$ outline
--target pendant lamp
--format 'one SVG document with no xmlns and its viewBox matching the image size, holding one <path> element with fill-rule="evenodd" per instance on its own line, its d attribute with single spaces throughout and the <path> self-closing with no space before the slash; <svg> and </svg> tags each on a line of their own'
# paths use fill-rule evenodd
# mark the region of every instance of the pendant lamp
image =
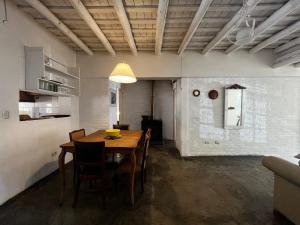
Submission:
<svg viewBox="0 0 300 225">
<path fill-rule="evenodd" d="M 118 63 L 113 70 L 109 77 L 109 80 L 119 83 L 133 83 L 137 81 L 137 80 L 131 68 L 128 64 L 124 63 Z"/>
</svg>

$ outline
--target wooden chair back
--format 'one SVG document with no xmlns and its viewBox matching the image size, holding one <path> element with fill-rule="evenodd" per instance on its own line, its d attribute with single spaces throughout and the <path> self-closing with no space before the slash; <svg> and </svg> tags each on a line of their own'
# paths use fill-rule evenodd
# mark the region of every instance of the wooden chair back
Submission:
<svg viewBox="0 0 300 225">
<path fill-rule="evenodd" d="M 69 135 L 70 141 L 74 141 L 79 139 L 85 136 L 85 129 L 78 129 L 80 130 L 75 130 L 69 133 Z"/>
<path fill-rule="evenodd" d="M 82 170 L 85 169 L 85 170 L 90 168 L 93 167 L 93 168 L 98 167 L 99 171 L 99 176 L 101 176 L 101 174 L 104 170 L 105 166 L 105 143 L 104 141 L 100 142 L 85 142 L 75 141 L 74 143 L 75 147 L 75 151 L 74 155 L 75 163 L 79 177 L 80 175 Z"/>
<path fill-rule="evenodd" d="M 105 143 L 104 141 L 92 142 L 84 142 L 76 141 L 74 142 L 75 148 L 75 164 L 79 165 L 92 166 L 104 166 L 105 162 Z"/>
<path fill-rule="evenodd" d="M 113 127 L 113 129 L 128 130 L 129 130 L 129 125 L 125 124 L 114 124 Z"/>
<path fill-rule="evenodd" d="M 89 181 L 90 191 L 97 190 L 95 189 L 90 189 L 97 186 L 96 180 L 105 178 L 105 141 L 99 142 L 81 142 L 75 140 L 74 143 L 75 148 L 74 157 L 76 172 L 76 181 L 75 190 L 74 194 L 73 207 L 76 207 L 81 181 Z M 105 208 L 105 194 L 103 190 L 102 191 L 103 204 Z"/>
<path fill-rule="evenodd" d="M 146 162 L 149 154 L 148 151 L 150 141 L 151 137 L 151 129 L 148 129 L 145 135 L 145 137 L 143 149 L 142 167 L 142 169 L 143 171 L 146 167 Z"/>
</svg>

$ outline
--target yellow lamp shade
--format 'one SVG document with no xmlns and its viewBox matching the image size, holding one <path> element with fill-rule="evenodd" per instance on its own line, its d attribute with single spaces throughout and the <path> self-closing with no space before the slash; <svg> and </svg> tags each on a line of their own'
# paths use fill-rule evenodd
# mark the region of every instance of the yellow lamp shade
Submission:
<svg viewBox="0 0 300 225">
<path fill-rule="evenodd" d="M 137 81 L 137 80 L 131 68 L 128 64 L 124 63 L 118 63 L 114 69 L 113 70 L 109 78 L 112 81 L 120 83 L 133 83 Z"/>
</svg>

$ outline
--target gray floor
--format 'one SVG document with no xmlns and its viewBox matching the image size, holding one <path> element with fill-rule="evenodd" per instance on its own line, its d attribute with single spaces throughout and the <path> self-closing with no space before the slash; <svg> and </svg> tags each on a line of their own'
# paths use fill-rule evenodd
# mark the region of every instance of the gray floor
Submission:
<svg viewBox="0 0 300 225">
<path fill-rule="evenodd" d="M 68 180 L 67 194 L 63 207 L 58 207 L 59 181 L 59 175 L 55 173 L 35 185 L 24 193 L 0 207 L 0 225 L 80 225 L 98 225 L 102 224 L 119 225 L 208 225 L 285 225 L 292 224 L 279 215 L 273 216 L 272 205 L 273 176 L 268 170 L 262 167 L 260 157 L 201 157 L 186 159 L 180 159 L 172 147 L 167 146 L 151 148 L 151 159 L 145 193 L 141 196 L 139 185 L 137 185 L 136 197 L 137 203 L 134 209 L 130 207 L 126 190 L 126 182 L 120 182 L 121 189 L 117 197 L 112 187 L 107 196 L 107 208 L 103 210 L 101 196 L 94 193 L 80 193 L 77 209 L 71 208 L 73 193 L 71 175 L 71 166 L 67 170 Z"/>
</svg>

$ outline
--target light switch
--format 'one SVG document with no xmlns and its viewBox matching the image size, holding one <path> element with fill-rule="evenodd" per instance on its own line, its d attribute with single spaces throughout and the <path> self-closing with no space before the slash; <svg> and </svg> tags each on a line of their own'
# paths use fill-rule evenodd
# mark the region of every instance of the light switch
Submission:
<svg viewBox="0 0 300 225">
<path fill-rule="evenodd" d="M 2 114 L 2 118 L 5 119 L 9 119 L 10 115 L 10 113 L 7 109 L 6 111 L 3 111 Z"/>
</svg>

